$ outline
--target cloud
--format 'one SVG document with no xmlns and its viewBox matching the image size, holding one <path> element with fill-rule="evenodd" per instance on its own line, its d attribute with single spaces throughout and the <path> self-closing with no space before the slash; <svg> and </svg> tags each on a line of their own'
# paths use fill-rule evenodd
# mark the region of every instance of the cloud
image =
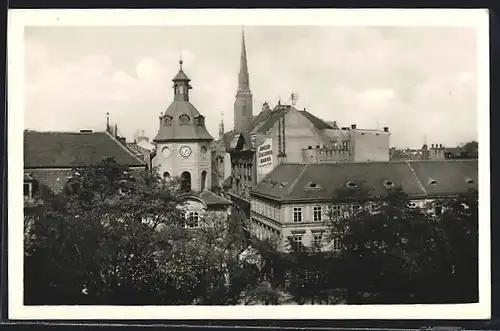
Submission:
<svg viewBox="0 0 500 331">
<path fill-rule="evenodd" d="M 475 37 L 473 31 L 459 28 L 283 27 L 246 27 L 246 35 L 251 87 L 254 97 L 254 113 L 258 113 L 263 102 L 287 101 L 292 92 L 299 92 L 297 107 L 307 109 L 321 118 L 337 121 L 344 126 L 356 123 L 361 127 L 390 126 L 392 143 L 399 146 L 415 146 L 421 144 L 424 136 L 444 144 L 454 144 L 460 141 L 477 138 L 476 79 Z M 172 78 L 179 69 L 180 46 L 182 46 L 183 68 L 192 81 L 191 100 L 206 117 L 208 130 L 216 137 L 222 112 L 227 129 L 233 125 L 233 104 L 237 86 L 241 33 L 238 27 L 129 28 L 99 28 L 72 30 L 68 28 L 31 28 L 25 39 L 25 124 L 28 128 L 56 130 L 60 129 L 103 128 L 105 121 L 105 113 L 110 111 L 112 119 L 120 124 L 120 131 L 130 138 L 136 130 L 144 129 L 151 138 L 156 134 L 159 114 L 167 108 L 172 99 Z M 73 40 L 79 40 L 77 48 L 66 46 Z"/>
</svg>

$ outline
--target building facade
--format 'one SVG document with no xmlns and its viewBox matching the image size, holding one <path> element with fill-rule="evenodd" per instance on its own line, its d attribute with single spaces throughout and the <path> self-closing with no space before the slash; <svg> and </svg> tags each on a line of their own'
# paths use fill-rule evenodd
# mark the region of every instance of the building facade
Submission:
<svg viewBox="0 0 500 331">
<path fill-rule="evenodd" d="M 405 193 L 409 195 L 412 205 L 424 206 L 440 199 L 453 198 L 471 189 L 478 190 L 478 160 L 455 160 L 449 161 L 378 162 L 342 164 L 281 164 L 262 180 L 251 193 L 251 233 L 261 239 L 275 239 L 281 251 L 287 251 L 288 237 L 307 246 L 324 243 L 325 233 L 331 212 L 340 211 L 342 205 L 334 202 L 338 190 L 345 189 L 362 183 L 371 189 L 373 198 L 383 196 L 392 187 L 401 187 Z M 436 213 L 441 206 L 435 205 Z"/>
</svg>

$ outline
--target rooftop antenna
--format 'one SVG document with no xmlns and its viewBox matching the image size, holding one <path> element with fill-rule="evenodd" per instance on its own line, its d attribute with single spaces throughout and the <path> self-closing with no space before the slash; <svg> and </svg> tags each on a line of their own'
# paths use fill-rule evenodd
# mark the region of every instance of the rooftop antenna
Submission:
<svg viewBox="0 0 500 331">
<path fill-rule="evenodd" d="M 294 92 L 292 92 L 290 96 L 291 103 L 294 107 L 295 106 L 299 96 L 298 93 Z"/>
<path fill-rule="evenodd" d="M 180 57 L 179 56 L 180 69 L 182 70 L 183 59 L 182 54 L 182 44 L 179 44 L 179 53 L 180 51 L 179 55 Z"/>
</svg>

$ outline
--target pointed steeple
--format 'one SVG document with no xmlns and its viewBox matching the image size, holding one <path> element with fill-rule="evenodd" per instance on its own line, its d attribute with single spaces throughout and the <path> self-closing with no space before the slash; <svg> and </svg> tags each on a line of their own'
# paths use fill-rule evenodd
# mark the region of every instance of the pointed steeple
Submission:
<svg viewBox="0 0 500 331">
<path fill-rule="evenodd" d="M 238 90 L 241 91 L 246 91 L 250 90 L 249 77 L 247 60 L 246 49 L 245 38 L 244 29 L 242 29 L 242 40 L 241 49 L 240 66 L 239 79 Z"/>
<path fill-rule="evenodd" d="M 224 135 L 224 128 L 223 113 L 221 115 L 221 121 L 219 127 L 219 139 L 222 140 Z"/>
<path fill-rule="evenodd" d="M 247 60 L 246 48 L 244 30 L 242 30 L 241 58 L 240 59 L 240 68 L 238 84 L 238 88 L 234 105 L 234 131 L 241 132 L 246 130 L 248 125 L 253 121 L 253 100 L 249 82 L 249 76 Z"/>
</svg>

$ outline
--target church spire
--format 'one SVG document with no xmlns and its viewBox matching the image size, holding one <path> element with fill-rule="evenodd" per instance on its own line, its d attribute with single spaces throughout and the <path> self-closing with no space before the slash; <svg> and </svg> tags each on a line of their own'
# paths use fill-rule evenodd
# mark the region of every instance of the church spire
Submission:
<svg viewBox="0 0 500 331">
<path fill-rule="evenodd" d="M 245 37 L 244 30 L 242 27 L 242 40 L 241 49 L 240 66 L 239 81 L 238 90 L 242 91 L 246 91 L 250 90 L 248 68 L 246 51 Z"/>
<path fill-rule="evenodd" d="M 222 140 L 224 136 L 225 130 L 224 131 L 224 126 L 223 113 L 221 113 L 221 121 L 219 127 L 219 139 Z"/>
<path fill-rule="evenodd" d="M 244 30 L 242 30 L 241 58 L 240 59 L 240 68 L 238 84 L 238 88 L 234 105 L 234 131 L 241 132 L 246 130 L 248 125 L 253 121 L 253 101 L 252 94 L 250 89 L 248 68 L 247 59 L 245 40 Z"/>
</svg>

